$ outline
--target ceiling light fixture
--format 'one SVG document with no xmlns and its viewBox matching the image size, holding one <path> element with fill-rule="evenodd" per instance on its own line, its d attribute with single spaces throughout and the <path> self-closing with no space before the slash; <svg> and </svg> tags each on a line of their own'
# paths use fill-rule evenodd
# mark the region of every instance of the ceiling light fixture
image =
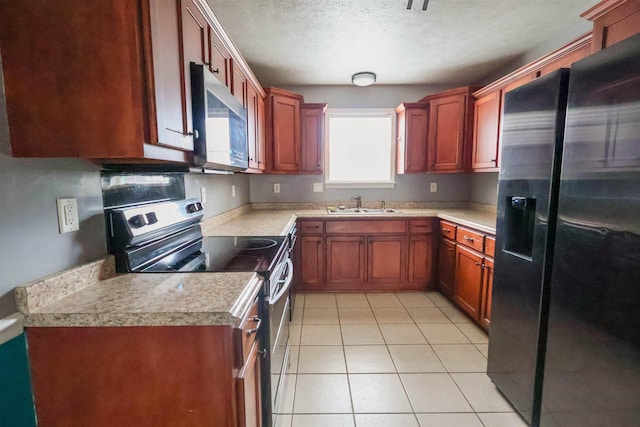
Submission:
<svg viewBox="0 0 640 427">
<path fill-rule="evenodd" d="M 369 86 L 376 82 L 376 74 L 372 72 L 360 72 L 352 75 L 352 84 L 359 86 Z"/>
</svg>

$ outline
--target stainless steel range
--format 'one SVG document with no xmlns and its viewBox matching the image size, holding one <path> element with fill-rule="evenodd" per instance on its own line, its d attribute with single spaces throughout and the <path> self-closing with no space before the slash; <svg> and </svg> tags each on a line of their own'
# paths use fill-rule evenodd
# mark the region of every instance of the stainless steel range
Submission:
<svg viewBox="0 0 640 427">
<path fill-rule="evenodd" d="M 203 205 L 196 199 L 164 201 L 104 209 L 107 223 L 109 252 L 115 256 L 117 272 L 139 273 L 186 272 L 219 272 L 248 271 L 260 273 L 265 279 L 264 300 L 261 306 L 260 318 L 268 320 L 269 328 L 261 332 L 260 339 L 264 349 L 268 347 L 271 351 L 265 352 L 262 366 L 263 426 L 272 426 L 275 422 L 275 414 L 285 374 L 288 366 L 289 338 L 290 288 L 293 277 L 293 265 L 291 257 L 296 238 L 295 226 L 286 236 L 203 236 L 199 222 L 203 216 Z"/>
</svg>

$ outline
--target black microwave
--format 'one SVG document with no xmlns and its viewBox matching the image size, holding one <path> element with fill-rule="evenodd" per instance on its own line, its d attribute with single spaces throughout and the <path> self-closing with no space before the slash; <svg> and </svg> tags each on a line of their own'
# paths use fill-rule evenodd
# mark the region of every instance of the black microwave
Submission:
<svg viewBox="0 0 640 427">
<path fill-rule="evenodd" d="M 247 123 L 247 111 L 242 105 L 231 93 L 205 66 L 190 62 L 191 80 L 192 108 L 194 138 L 194 164 L 205 169 L 230 170 L 240 171 L 248 168 Z"/>
</svg>

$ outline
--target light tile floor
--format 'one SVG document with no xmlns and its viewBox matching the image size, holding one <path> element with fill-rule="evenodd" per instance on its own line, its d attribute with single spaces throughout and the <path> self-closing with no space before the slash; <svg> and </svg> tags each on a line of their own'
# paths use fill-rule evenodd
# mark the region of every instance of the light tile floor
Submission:
<svg viewBox="0 0 640 427">
<path fill-rule="evenodd" d="M 290 373 L 286 376 L 278 411 L 277 427 L 521 427 L 526 425 L 497 390 L 486 374 L 488 336 L 440 294 L 433 292 L 410 292 L 406 293 L 297 293 L 291 331 Z"/>
</svg>

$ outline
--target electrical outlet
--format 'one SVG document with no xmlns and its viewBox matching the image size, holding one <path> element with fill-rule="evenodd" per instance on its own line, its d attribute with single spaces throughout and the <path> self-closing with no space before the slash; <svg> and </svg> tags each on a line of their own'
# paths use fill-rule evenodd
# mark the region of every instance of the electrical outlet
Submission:
<svg viewBox="0 0 640 427">
<path fill-rule="evenodd" d="M 201 187 L 200 190 L 201 199 L 201 203 L 204 204 L 206 203 L 206 189 L 205 187 Z"/>
<path fill-rule="evenodd" d="M 323 192 L 323 183 L 314 183 L 313 186 L 313 192 Z"/>
<path fill-rule="evenodd" d="M 79 221 L 77 207 L 77 198 L 60 198 L 56 200 L 57 206 L 59 229 L 60 234 L 66 233 L 79 230 Z"/>
<path fill-rule="evenodd" d="M 438 186 L 437 182 L 431 182 L 430 185 L 430 192 L 437 192 L 437 188 Z"/>
<path fill-rule="evenodd" d="M 280 193 L 280 184 L 278 183 L 274 183 L 273 186 L 273 192 L 276 193 Z"/>
<path fill-rule="evenodd" d="M 231 192 L 232 198 L 235 198 L 236 196 L 236 190 L 235 185 L 231 185 Z"/>
</svg>

